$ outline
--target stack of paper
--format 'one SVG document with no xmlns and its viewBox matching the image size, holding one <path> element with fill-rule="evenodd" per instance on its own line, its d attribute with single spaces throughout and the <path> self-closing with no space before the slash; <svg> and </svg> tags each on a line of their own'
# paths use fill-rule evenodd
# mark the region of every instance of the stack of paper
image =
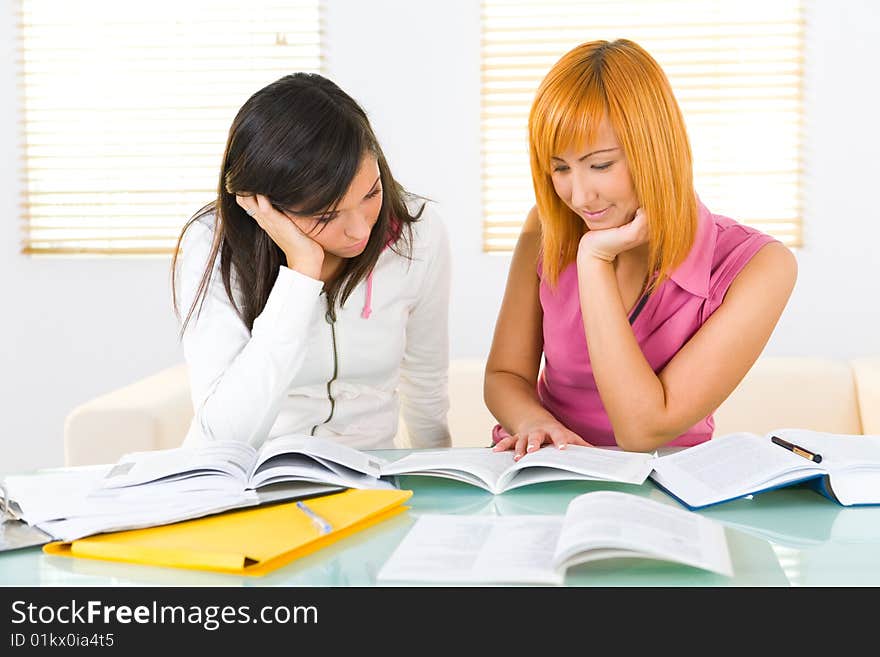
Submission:
<svg viewBox="0 0 880 657">
<path fill-rule="evenodd" d="M 111 489 L 103 488 L 101 484 L 111 466 L 69 468 L 28 475 L 9 476 L 4 480 L 8 496 L 15 501 L 22 519 L 59 540 L 68 541 L 95 533 L 162 524 L 199 517 L 224 510 L 255 505 L 260 502 L 257 493 L 203 478 L 166 482 L 159 486 Z"/>
</svg>

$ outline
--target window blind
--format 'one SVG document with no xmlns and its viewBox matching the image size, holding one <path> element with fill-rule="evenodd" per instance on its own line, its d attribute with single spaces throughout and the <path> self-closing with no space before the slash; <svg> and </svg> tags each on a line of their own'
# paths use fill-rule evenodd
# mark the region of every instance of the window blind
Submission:
<svg viewBox="0 0 880 657">
<path fill-rule="evenodd" d="M 772 234 L 790 247 L 802 245 L 802 109 L 804 22 L 802 2 L 794 0 L 738 0 L 615 0 L 483 0 L 481 11 L 481 153 L 482 161 L 483 247 L 486 252 L 511 252 L 534 198 L 529 166 L 527 127 L 529 108 L 541 79 L 566 51 L 587 40 L 627 38 L 643 46 L 664 68 L 684 114 L 693 151 L 695 186 L 700 199 L 712 210 Z"/>
<path fill-rule="evenodd" d="M 215 198 L 227 132 L 237 110 L 253 92 L 284 75 L 296 71 L 319 71 L 322 63 L 322 9 L 320 0 L 265 1 L 197 0 L 154 0 L 144 3 L 111 0 L 18 0 L 16 5 L 20 115 L 23 146 L 21 213 L 24 225 L 23 253 L 35 254 L 170 254 L 183 223 L 199 208 Z"/>
</svg>

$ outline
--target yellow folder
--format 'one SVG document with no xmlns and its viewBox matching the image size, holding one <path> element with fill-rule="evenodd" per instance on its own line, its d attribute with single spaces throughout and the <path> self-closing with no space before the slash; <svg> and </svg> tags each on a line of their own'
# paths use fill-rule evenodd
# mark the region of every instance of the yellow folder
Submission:
<svg viewBox="0 0 880 657">
<path fill-rule="evenodd" d="M 367 490 L 351 489 L 346 491 L 304 500 L 309 509 L 331 524 L 333 530 L 323 534 L 309 515 L 294 502 L 289 502 L 230 512 L 168 525 L 90 536 L 70 542 L 52 542 L 42 548 L 48 554 L 213 571 L 242 575 L 263 575 L 312 552 L 405 510 L 403 503 L 411 497 L 412 490 Z"/>
</svg>

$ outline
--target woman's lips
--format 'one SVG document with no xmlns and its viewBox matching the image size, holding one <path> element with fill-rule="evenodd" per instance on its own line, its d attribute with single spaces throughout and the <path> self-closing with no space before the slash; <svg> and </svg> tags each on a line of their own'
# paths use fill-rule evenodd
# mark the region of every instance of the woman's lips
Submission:
<svg viewBox="0 0 880 657">
<path fill-rule="evenodd" d="M 582 215 L 587 219 L 595 220 L 600 218 L 607 213 L 611 206 L 605 208 L 596 212 L 591 212 L 585 209 L 581 210 Z"/>
<path fill-rule="evenodd" d="M 357 243 L 345 248 L 345 252 L 353 252 L 363 250 L 366 246 L 370 238 L 367 238 Z"/>
</svg>

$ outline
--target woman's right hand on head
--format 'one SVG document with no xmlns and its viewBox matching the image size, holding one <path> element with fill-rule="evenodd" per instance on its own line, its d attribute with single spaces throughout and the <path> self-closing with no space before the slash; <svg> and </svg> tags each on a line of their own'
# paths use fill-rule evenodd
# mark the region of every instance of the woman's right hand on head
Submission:
<svg viewBox="0 0 880 657">
<path fill-rule="evenodd" d="M 557 421 L 546 420 L 528 424 L 521 428 L 518 433 L 503 438 L 493 447 L 493 451 L 514 450 L 514 460 L 518 460 L 526 454 L 535 451 L 545 444 L 552 444 L 561 449 L 565 449 L 568 444 L 587 446 L 593 446 Z"/>
<path fill-rule="evenodd" d="M 288 267 L 311 278 L 319 279 L 325 255 L 323 248 L 300 229 L 290 217 L 274 208 L 268 198 L 260 194 L 255 195 L 236 195 L 236 201 L 260 226 L 286 255 Z"/>
</svg>

